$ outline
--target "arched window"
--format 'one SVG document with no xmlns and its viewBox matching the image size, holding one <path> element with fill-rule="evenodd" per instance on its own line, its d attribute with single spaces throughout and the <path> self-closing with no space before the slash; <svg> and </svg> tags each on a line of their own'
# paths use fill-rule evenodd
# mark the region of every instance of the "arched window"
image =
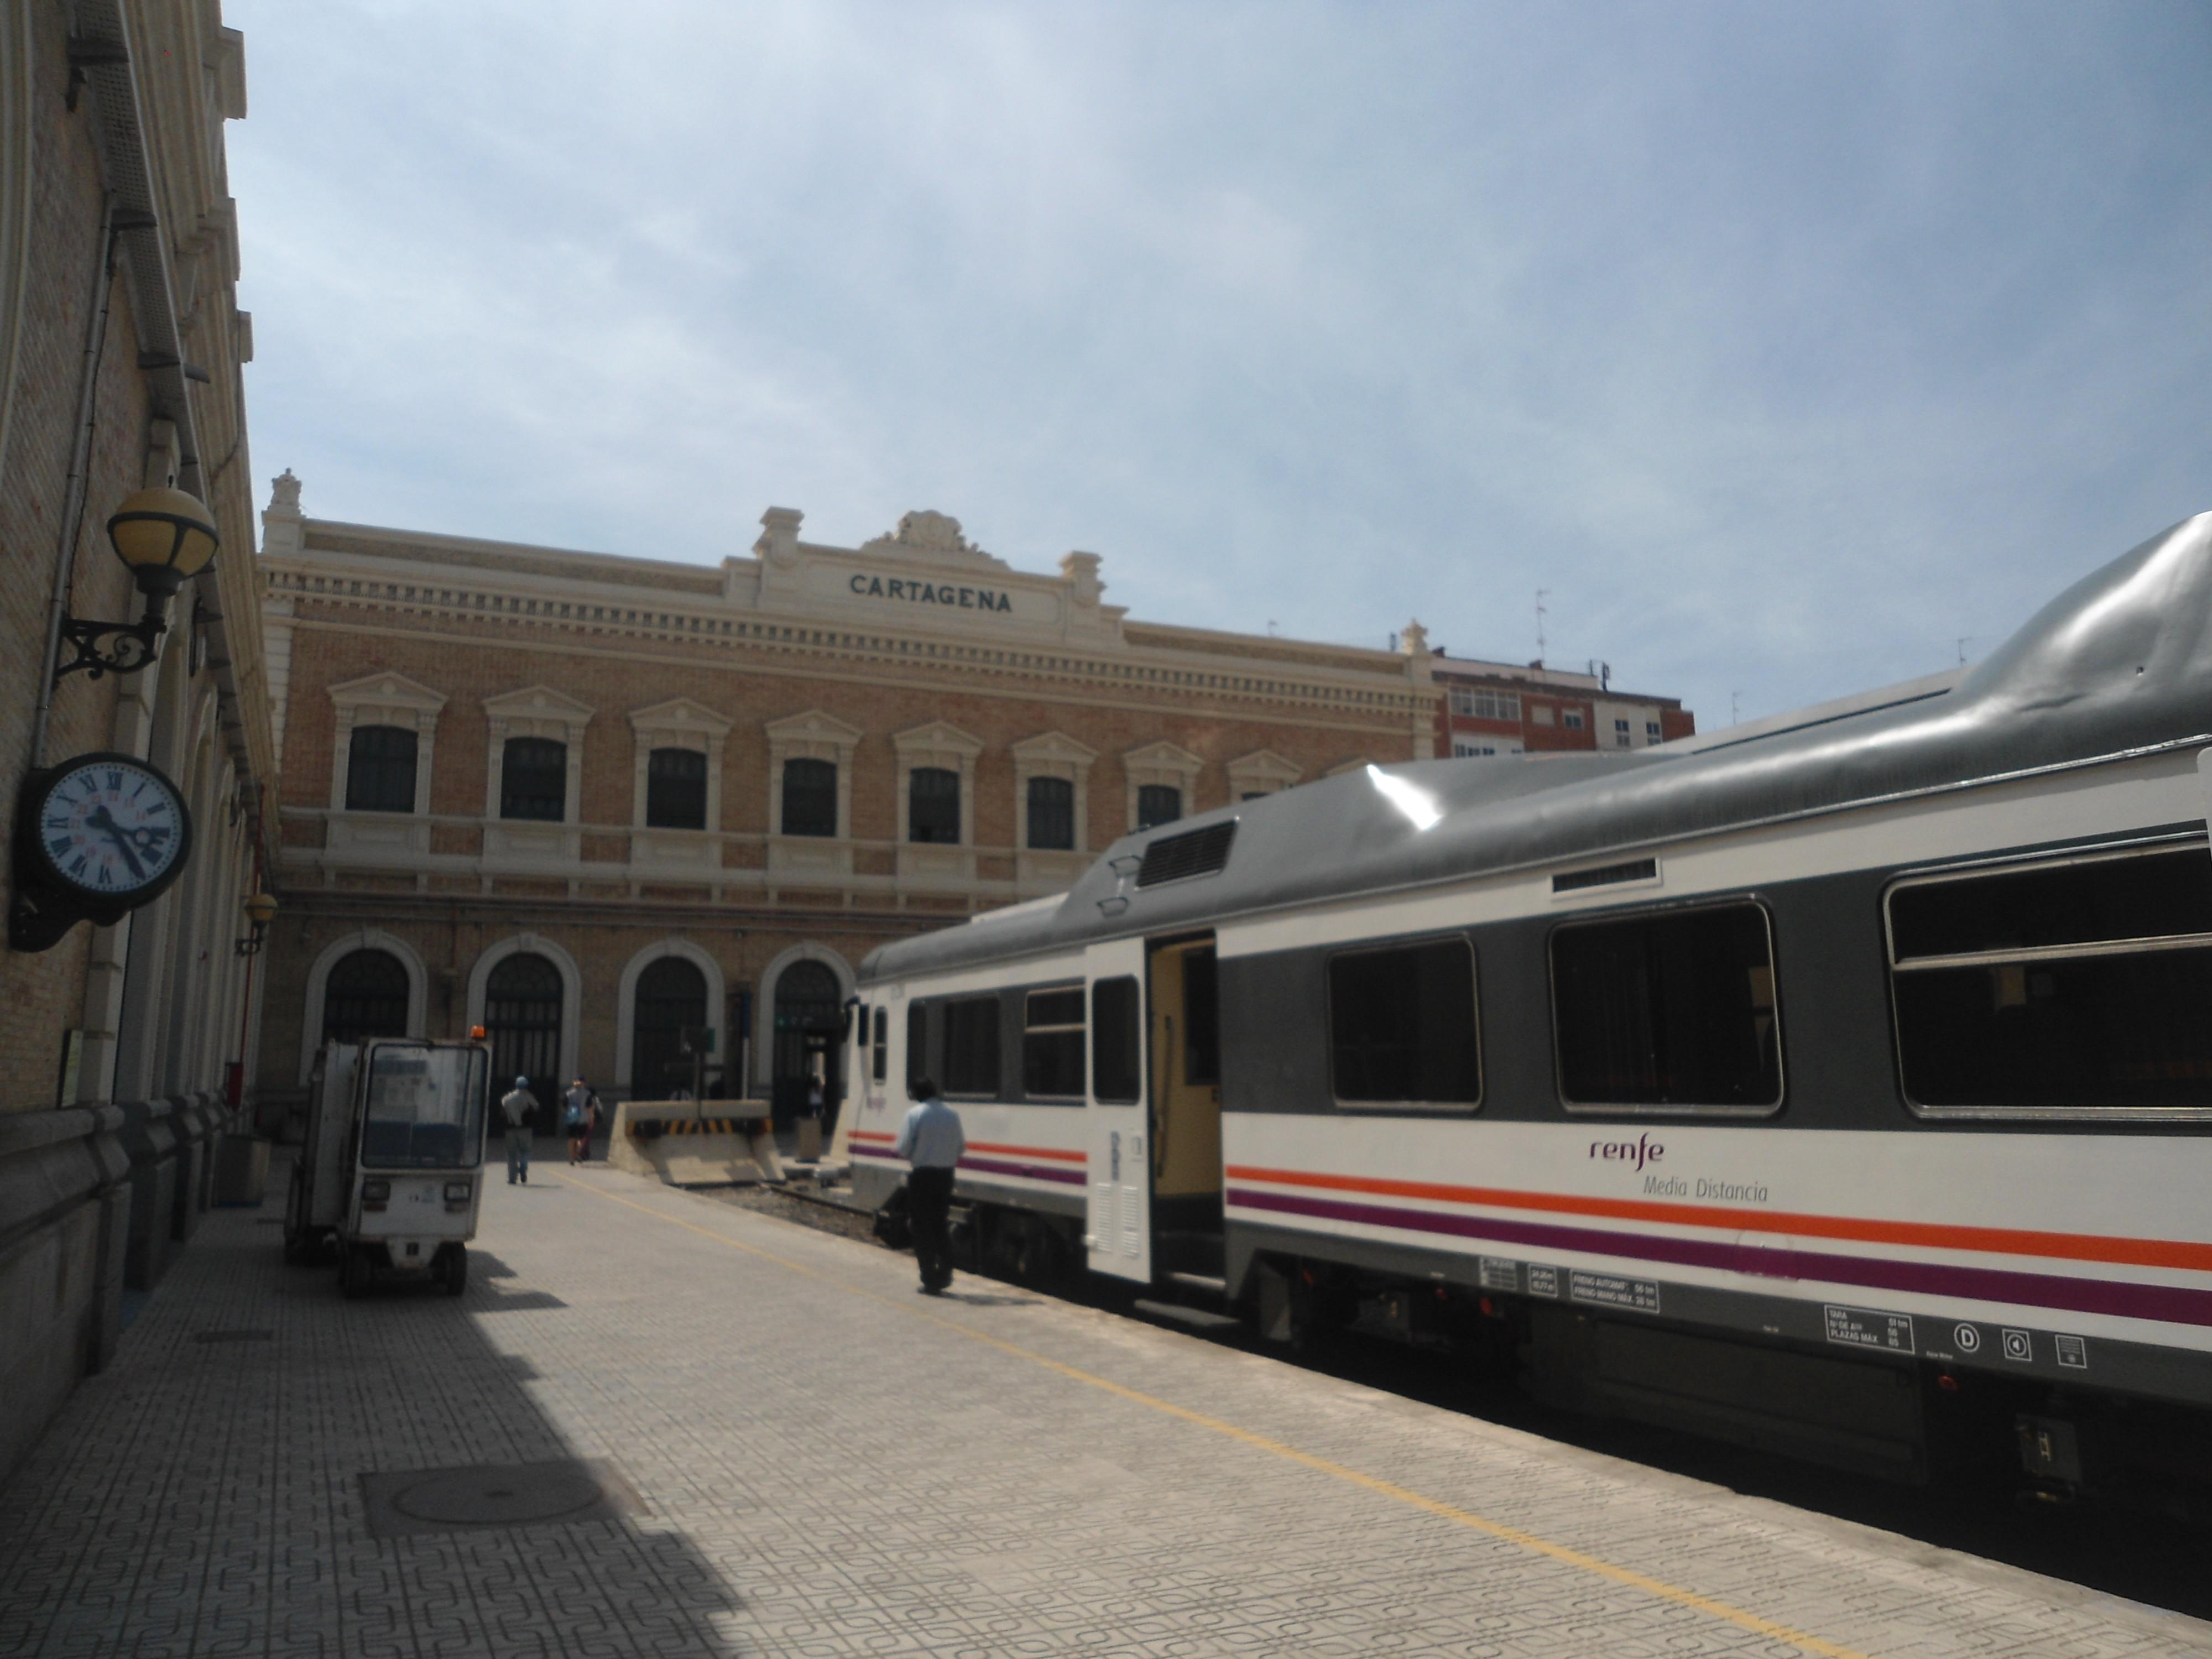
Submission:
<svg viewBox="0 0 2212 1659">
<path fill-rule="evenodd" d="M 958 773 L 943 768 L 917 767 L 910 773 L 909 796 L 909 841 L 915 843 L 957 844 L 960 839 L 960 781 Z"/>
<path fill-rule="evenodd" d="M 787 1121 L 805 1111 L 810 1084 L 819 1077 L 827 1103 L 838 1099 L 837 1063 L 841 1044 L 842 1012 L 840 982 L 835 972 L 824 963 L 806 958 L 790 963 L 779 975 L 775 987 L 772 1112 Z"/>
<path fill-rule="evenodd" d="M 501 818 L 557 822 L 565 819 L 568 771 L 568 745 L 560 740 L 537 737 L 507 738 L 502 750 L 501 811 Z"/>
<path fill-rule="evenodd" d="M 407 970 L 398 958 L 385 950 L 364 949 L 349 952 L 332 966 L 326 979 L 322 1018 L 322 1042 L 349 1042 L 369 1037 L 407 1036 L 410 991 Z"/>
<path fill-rule="evenodd" d="M 835 836 L 837 826 L 837 773 L 835 763 L 815 758 L 790 758 L 784 763 L 782 779 L 781 833 L 787 836 Z"/>
<path fill-rule="evenodd" d="M 1039 850 L 1069 850 L 1074 847 L 1074 786 L 1070 780 L 1049 776 L 1033 776 L 1029 780 L 1027 799 L 1028 847 Z"/>
<path fill-rule="evenodd" d="M 708 1024 L 706 978 L 696 963 L 673 954 L 659 958 L 644 969 L 635 982 L 630 1086 L 634 1098 L 657 1099 L 671 1097 L 679 1085 L 689 1088 L 690 1065 L 681 1049 L 684 1028 L 701 1029 Z"/>
<path fill-rule="evenodd" d="M 346 807 L 348 811 L 411 812 L 416 810 L 417 734 L 410 729 L 383 725 L 357 726 L 351 732 L 347 772 Z"/>
<path fill-rule="evenodd" d="M 508 956 L 493 966 L 485 985 L 484 1021 L 493 1052 L 493 1079 L 496 1090 L 504 1091 L 516 1076 L 524 1076 L 542 1106 L 550 1107 L 565 1079 L 558 1076 L 562 1032 L 563 987 L 559 970 L 549 958 L 529 952 Z M 541 1115 L 540 1126 L 550 1120 Z"/>
<path fill-rule="evenodd" d="M 656 747 L 648 757 L 646 820 L 647 827 L 699 830 L 706 828 L 707 756 L 695 750 Z"/>
<path fill-rule="evenodd" d="M 1182 791 L 1174 786 L 1149 784 L 1139 787 L 1138 793 L 1138 830 L 1143 830 L 1179 819 L 1182 815 Z"/>
</svg>

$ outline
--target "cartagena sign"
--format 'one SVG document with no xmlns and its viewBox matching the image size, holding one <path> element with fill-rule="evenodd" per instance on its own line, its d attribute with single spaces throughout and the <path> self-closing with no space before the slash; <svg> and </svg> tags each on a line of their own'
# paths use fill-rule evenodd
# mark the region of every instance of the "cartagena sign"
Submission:
<svg viewBox="0 0 2212 1659">
<path fill-rule="evenodd" d="M 849 578 L 849 590 L 857 596 L 961 609 L 1012 614 L 1010 595 L 1002 591 L 952 584 L 876 576 L 857 572 Z"/>
</svg>

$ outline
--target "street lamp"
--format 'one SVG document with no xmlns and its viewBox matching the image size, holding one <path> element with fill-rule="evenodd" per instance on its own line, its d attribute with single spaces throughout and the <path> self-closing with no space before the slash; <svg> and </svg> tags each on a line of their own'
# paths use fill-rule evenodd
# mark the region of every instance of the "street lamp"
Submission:
<svg viewBox="0 0 2212 1659">
<path fill-rule="evenodd" d="M 211 514 L 201 501 L 180 489 L 155 487 L 127 496 L 106 526 L 112 545 L 147 601 L 146 611 L 137 623 L 103 623 L 64 617 L 60 631 L 76 654 L 55 669 L 55 684 L 70 672 L 83 668 L 96 678 L 106 672 L 130 674 L 147 666 L 167 626 L 166 605 L 187 580 L 208 567 L 219 548 L 219 536 Z"/>
<path fill-rule="evenodd" d="M 242 902 L 242 908 L 251 926 L 250 936 L 234 940 L 234 951 L 240 957 L 250 957 L 257 953 L 262 945 L 266 928 L 278 909 L 277 901 L 266 892 L 257 892 Z"/>
</svg>

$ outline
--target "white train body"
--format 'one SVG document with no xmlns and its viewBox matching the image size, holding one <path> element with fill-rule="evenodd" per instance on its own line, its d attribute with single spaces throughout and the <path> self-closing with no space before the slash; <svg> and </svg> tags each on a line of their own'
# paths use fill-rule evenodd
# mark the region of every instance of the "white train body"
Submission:
<svg viewBox="0 0 2212 1659">
<path fill-rule="evenodd" d="M 2057 600 L 1994 658 L 1949 689 L 1747 738 L 1636 752 L 1374 768 L 1125 839 L 1070 893 L 877 952 L 863 970 L 852 1145 L 861 1194 L 882 1196 L 902 1174 L 890 1151 L 911 1077 L 936 1075 L 969 1133 L 958 1192 L 1016 1239 L 1061 1238 L 1091 1271 L 1140 1281 L 1208 1282 L 1279 1332 L 1329 1273 L 1510 1316 L 1535 1383 L 1558 1396 L 1901 1474 L 1920 1467 L 1926 1436 L 1882 1395 L 1931 1375 L 2010 1384 L 2021 1401 L 2087 1394 L 2212 1407 L 2212 514 L 2154 538 Z"/>
</svg>

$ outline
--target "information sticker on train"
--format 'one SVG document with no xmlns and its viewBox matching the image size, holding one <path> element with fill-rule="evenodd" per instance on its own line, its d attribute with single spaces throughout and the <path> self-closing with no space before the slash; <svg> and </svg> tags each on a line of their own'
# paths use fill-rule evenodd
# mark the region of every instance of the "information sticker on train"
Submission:
<svg viewBox="0 0 2212 1659">
<path fill-rule="evenodd" d="M 1479 1259 L 1479 1280 L 1481 1289 L 1516 1293 L 1520 1289 L 1518 1264 L 1513 1261 L 1486 1257 Z"/>
<path fill-rule="evenodd" d="M 1904 1353 L 1916 1352 L 1911 1318 L 1905 1315 L 1825 1304 L 1826 1334 L 1828 1342 Z"/>
</svg>

